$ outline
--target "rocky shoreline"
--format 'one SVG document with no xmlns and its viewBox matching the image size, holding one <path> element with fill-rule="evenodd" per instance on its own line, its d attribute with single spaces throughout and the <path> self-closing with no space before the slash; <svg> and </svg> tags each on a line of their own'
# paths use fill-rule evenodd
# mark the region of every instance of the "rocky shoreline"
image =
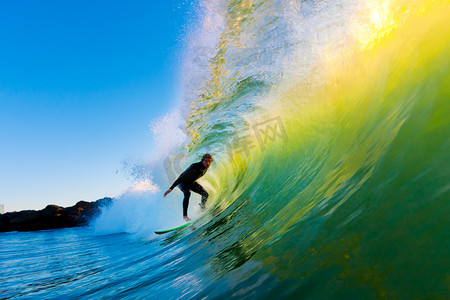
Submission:
<svg viewBox="0 0 450 300">
<path fill-rule="evenodd" d="M 106 197 L 93 202 L 80 201 L 73 206 L 64 208 L 56 205 L 47 205 L 43 210 L 27 210 L 16 212 L 11 212 L 0 215 L 0 232 L 19 231 L 33 231 L 51 229 L 55 229 L 71 227 L 79 227 L 88 225 L 88 222 L 100 214 L 102 208 L 109 206 L 112 202 L 112 198 Z"/>
</svg>

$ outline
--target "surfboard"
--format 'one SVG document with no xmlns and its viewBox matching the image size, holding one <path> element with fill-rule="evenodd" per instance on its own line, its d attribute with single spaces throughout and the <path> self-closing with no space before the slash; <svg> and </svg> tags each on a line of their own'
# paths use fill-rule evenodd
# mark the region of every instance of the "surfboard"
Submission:
<svg viewBox="0 0 450 300">
<path fill-rule="evenodd" d="M 154 231 L 156 235 L 157 234 L 162 234 L 177 230 L 185 227 L 189 225 L 192 222 L 188 222 L 180 226 L 170 229 L 158 231 Z"/>
</svg>

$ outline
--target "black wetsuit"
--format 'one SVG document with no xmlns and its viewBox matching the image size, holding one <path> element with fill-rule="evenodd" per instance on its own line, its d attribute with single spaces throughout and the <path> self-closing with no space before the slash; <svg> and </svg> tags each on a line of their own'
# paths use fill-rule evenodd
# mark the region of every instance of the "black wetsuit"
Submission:
<svg viewBox="0 0 450 300">
<path fill-rule="evenodd" d="M 191 190 L 196 193 L 200 194 L 202 197 L 201 201 L 201 205 L 203 208 L 208 198 L 208 194 L 201 185 L 196 182 L 196 180 L 203 176 L 207 171 L 208 169 L 204 166 L 202 162 L 198 162 L 193 164 L 182 173 L 175 181 L 170 188 L 172 191 L 177 185 L 184 194 L 183 205 L 183 216 L 187 216 L 187 211 L 189 203 L 190 193 Z"/>
</svg>

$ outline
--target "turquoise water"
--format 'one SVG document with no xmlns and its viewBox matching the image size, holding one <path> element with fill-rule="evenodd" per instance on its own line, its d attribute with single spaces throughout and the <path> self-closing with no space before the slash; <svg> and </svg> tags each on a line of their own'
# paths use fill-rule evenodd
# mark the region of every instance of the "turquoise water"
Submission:
<svg viewBox="0 0 450 300">
<path fill-rule="evenodd" d="M 449 6 L 447 1 L 343 1 L 339 2 L 295 1 L 204 1 L 186 50 L 185 65 L 189 72 L 182 83 L 186 104 L 180 105 L 183 132 L 189 137 L 169 152 L 168 164 L 153 172 L 151 179 L 156 191 L 123 195 L 88 228 L 28 233 L 7 233 L 0 236 L 1 276 L 0 298 L 143 298 L 207 298 L 380 299 L 445 299 L 450 297 L 450 180 L 450 88 L 449 62 L 450 46 Z M 201 182 L 210 193 L 207 212 L 199 212 L 195 196 L 191 201 L 190 212 L 194 223 L 174 234 L 156 236 L 152 232 L 181 224 L 181 193 L 175 192 L 163 201 L 161 195 L 170 184 L 169 167 L 176 173 L 206 152 L 212 153 L 216 161 Z"/>
</svg>

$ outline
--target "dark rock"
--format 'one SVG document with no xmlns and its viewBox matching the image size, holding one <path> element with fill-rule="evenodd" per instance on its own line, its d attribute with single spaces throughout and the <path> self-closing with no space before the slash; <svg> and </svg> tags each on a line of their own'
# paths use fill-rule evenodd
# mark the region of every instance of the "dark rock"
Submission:
<svg viewBox="0 0 450 300">
<path fill-rule="evenodd" d="M 99 215 L 102 208 L 109 206 L 112 202 L 112 198 L 106 197 L 93 202 L 80 201 L 73 206 L 65 208 L 55 205 L 48 205 L 41 211 L 28 210 L 17 212 L 12 212 L 0 215 L 0 232 L 15 231 L 32 231 L 48 229 L 53 229 L 84 226 L 88 225 L 91 220 Z"/>
</svg>

